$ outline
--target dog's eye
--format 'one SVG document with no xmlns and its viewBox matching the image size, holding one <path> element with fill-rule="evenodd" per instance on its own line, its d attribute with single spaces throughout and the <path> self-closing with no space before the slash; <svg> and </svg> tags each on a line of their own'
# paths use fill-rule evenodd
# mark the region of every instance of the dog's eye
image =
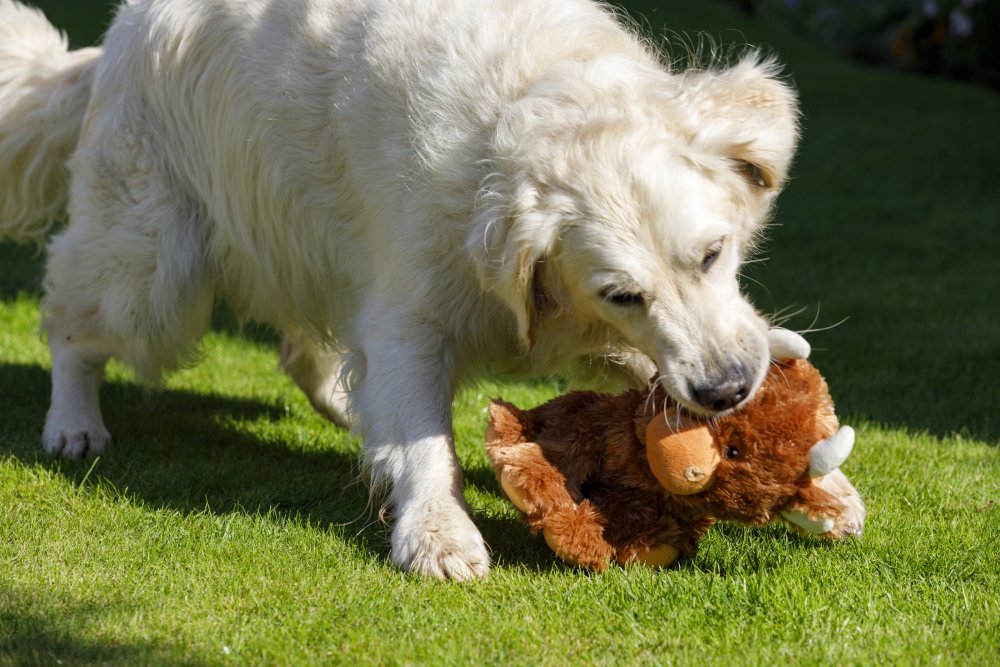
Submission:
<svg viewBox="0 0 1000 667">
<path fill-rule="evenodd" d="M 700 267 L 702 272 L 707 273 L 718 259 L 721 254 L 723 247 L 721 240 L 709 247 L 702 260 Z"/>
<path fill-rule="evenodd" d="M 763 188 L 769 187 L 769 177 L 766 171 L 759 165 L 744 161 L 739 161 L 738 165 L 738 169 L 741 175 L 750 183 L 758 187 Z"/>
<path fill-rule="evenodd" d="M 645 302 L 645 298 L 641 293 L 635 292 L 621 291 L 616 288 L 612 287 L 606 289 L 601 293 L 601 297 L 607 302 L 615 306 L 626 307 L 642 306 Z"/>
<path fill-rule="evenodd" d="M 727 459 L 731 459 L 736 458 L 739 454 L 739 449 L 734 446 L 727 447 L 725 455 Z"/>
</svg>

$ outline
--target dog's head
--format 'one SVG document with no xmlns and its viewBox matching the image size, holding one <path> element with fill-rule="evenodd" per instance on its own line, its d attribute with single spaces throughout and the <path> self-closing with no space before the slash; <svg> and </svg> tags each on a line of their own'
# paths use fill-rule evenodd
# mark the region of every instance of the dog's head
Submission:
<svg viewBox="0 0 1000 667">
<path fill-rule="evenodd" d="M 616 56 L 581 62 L 565 62 L 551 68 L 521 99 L 503 112 L 494 140 L 495 172 L 485 183 L 470 248 L 478 258 L 482 279 L 513 311 L 525 347 L 545 335 L 547 317 L 571 318 L 581 334 L 606 347 L 637 349 L 657 364 L 661 386 L 683 407 L 698 414 L 718 414 L 739 405 L 762 381 L 768 365 L 767 324 L 742 295 L 737 272 L 761 230 L 787 174 L 797 139 L 797 108 L 793 91 L 777 77 L 775 66 L 750 57 L 729 68 L 672 74 Z"/>
</svg>

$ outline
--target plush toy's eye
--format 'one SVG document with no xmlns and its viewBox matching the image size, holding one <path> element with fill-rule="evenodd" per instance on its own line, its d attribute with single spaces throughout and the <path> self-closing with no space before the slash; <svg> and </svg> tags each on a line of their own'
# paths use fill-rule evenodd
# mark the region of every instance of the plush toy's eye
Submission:
<svg viewBox="0 0 1000 667">
<path fill-rule="evenodd" d="M 731 459 L 736 458 L 739 454 L 739 449 L 734 446 L 728 446 L 725 454 L 727 459 Z"/>
</svg>

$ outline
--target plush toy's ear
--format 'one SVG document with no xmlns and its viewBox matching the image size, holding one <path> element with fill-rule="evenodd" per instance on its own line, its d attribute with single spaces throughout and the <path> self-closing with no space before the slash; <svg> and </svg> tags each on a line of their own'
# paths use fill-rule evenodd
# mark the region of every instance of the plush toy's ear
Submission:
<svg viewBox="0 0 1000 667">
<path fill-rule="evenodd" d="M 677 495 L 690 495 L 704 491 L 712 485 L 720 460 L 712 434 L 707 425 L 678 417 L 671 409 L 651 419 L 646 431 L 646 446 L 647 456 L 652 472 L 668 492 Z"/>
<path fill-rule="evenodd" d="M 526 441 L 528 428 L 527 420 L 523 412 L 513 405 L 500 400 L 493 400 L 488 409 L 489 418 L 485 437 L 487 449 L 492 449 Z"/>
</svg>

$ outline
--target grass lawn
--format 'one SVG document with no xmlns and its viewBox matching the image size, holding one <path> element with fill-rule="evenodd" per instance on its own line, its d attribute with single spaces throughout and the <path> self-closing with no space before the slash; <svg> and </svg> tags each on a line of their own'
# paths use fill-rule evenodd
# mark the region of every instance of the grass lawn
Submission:
<svg viewBox="0 0 1000 667">
<path fill-rule="evenodd" d="M 763 310 L 806 307 L 790 326 L 844 324 L 812 335 L 814 361 L 829 379 L 843 421 L 858 428 L 858 445 L 844 468 L 869 503 L 869 522 L 863 539 L 835 544 L 796 535 L 779 525 L 754 530 L 725 524 L 711 530 L 698 555 L 665 572 L 621 568 L 596 576 L 563 566 L 521 524 L 503 499 L 481 448 L 487 397 L 500 395 L 529 406 L 559 392 L 557 384 L 483 385 L 464 391 L 456 401 L 456 435 L 466 475 L 466 494 L 497 563 L 489 580 L 465 584 L 443 583 L 400 574 L 388 561 L 387 536 L 356 477 L 360 441 L 324 423 L 276 367 L 274 339 L 256 328 L 241 332 L 223 319 L 205 342 L 203 364 L 172 376 L 161 391 L 140 387 L 122 367 L 112 365 L 102 399 L 115 450 L 95 461 L 56 461 L 41 454 L 39 437 L 49 395 L 48 354 L 37 333 L 42 255 L 0 244 L 0 665 L 40 664 L 616 664 L 997 664 L 1000 659 L 1000 151 L 1000 95 L 969 86 L 865 69 L 842 61 L 777 26 L 748 21 L 715 2 L 631 3 L 654 32 L 706 30 L 723 39 L 767 44 L 780 54 L 802 95 L 805 128 L 801 152 L 763 256 L 748 269 L 748 287 Z M 101 3 L 39 2 L 82 45 L 97 37 L 106 19 Z"/>
</svg>

